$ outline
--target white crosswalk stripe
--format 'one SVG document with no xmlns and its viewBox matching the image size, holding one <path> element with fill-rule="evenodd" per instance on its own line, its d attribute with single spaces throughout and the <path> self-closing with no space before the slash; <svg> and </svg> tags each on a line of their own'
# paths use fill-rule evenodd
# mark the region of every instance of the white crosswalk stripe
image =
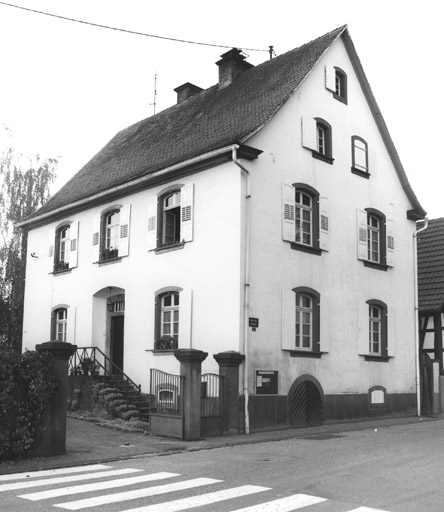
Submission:
<svg viewBox="0 0 444 512">
<path fill-rule="evenodd" d="M 141 498 L 169 493 L 181 490 L 190 489 L 198 487 L 223 482 L 220 480 L 205 478 L 195 478 L 197 479 L 188 480 L 171 484 L 157 486 L 131 491 L 100 496 L 77 501 L 54 505 L 58 507 L 70 510 L 79 510 L 85 508 L 107 504 L 121 502 L 133 499 Z"/>
<path fill-rule="evenodd" d="M 37 501 L 47 499 L 63 496 L 101 490 L 109 489 L 154 481 L 175 477 L 180 475 L 173 473 L 168 473 L 164 472 L 162 473 L 150 474 L 129 478 L 114 480 L 110 480 L 103 482 L 97 482 L 89 484 L 85 484 L 72 487 L 67 487 L 45 491 L 21 495 L 19 497 L 33 501 Z"/>
<path fill-rule="evenodd" d="M 126 468 L 118 470 L 101 472 L 89 474 L 85 474 L 68 476 L 55 478 L 12 483 L 0 485 L 0 492 L 31 488 L 35 487 L 59 484 L 85 480 L 96 479 L 113 476 L 117 476 L 143 471 L 139 469 Z"/>
<path fill-rule="evenodd" d="M 65 474 L 79 473 L 83 472 L 96 471 L 104 469 L 111 469 L 111 466 L 100 464 L 95 464 L 93 465 L 88 465 L 75 467 L 71 467 L 48 470 L 42 470 L 30 472 L 9 474 L 5 475 L 0 475 L 0 482 L 4 481 L 21 480 L 31 478 L 37 478 L 49 476 L 55 476 Z"/>
<path fill-rule="evenodd" d="M 239 487 L 226 489 L 219 491 L 181 499 L 164 503 L 139 507 L 123 511 L 126 512 L 177 512 L 200 506 L 208 505 L 227 500 L 249 495 L 269 490 L 271 488 L 247 485 Z"/>
<path fill-rule="evenodd" d="M 26 492 L 16 497 L 35 502 L 67 496 L 94 493 L 92 497 L 79 497 L 79 499 L 62 503 L 53 503 L 52 507 L 69 510 L 80 510 L 95 507 L 96 512 L 105 512 L 107 504 L 122 503 L 156 496 L 167 495 L 166 501 L 155 503 L 140 501 L 134 509 L 127 503 L 128 508 L 120 512 L 180 512 L 200 507 L 207 511 L 213 504 L 227 502 L 227 511 L 236 512 L 290 512 L 309 507 L 310 512 L 316 512 L 318 504 L 325 503 L 324 512 L 328 512 L 330 504 L 334 507 L 335 502 L 322 497 L 303 494 L 295 494 L 274 499 L 269 493 L 273 492 L 273 488 L 253 485 L 236 486 L 209 492 L 196 493 L 196 489 L 216 484 L 223 484 L 222 480 L 207 478 L 184 479 L 156 485 L 153 483 L 166 479 L 184 477 L 180 474 L 167 472 L 148 473 L 144 470 L 131 468 L 115 469 L 110 465 L 95 464 L 91 465 L 21 473 L 0 476 L 0 492 L 11 492 L 39 487 L 47 488 L 33 492 Z M 262 502 L 236 509 L 236 500 L 266 492 L 262 497 L 267 496 Z M 346 512 L 389 512 L 385 510 L 362 506 Z M 188 491 L 195 494 L 174 500 L 173 492 Z M 102 492 L 111 489 L 116 489 L 129 486 L 134 486 L 133 490 L 124 490 L 107 494 Z M 262 498 L 251 499 L 253 503 Z M 135 473 L 139 474 L 132 476 L 127 476 Z"/>
</svg>

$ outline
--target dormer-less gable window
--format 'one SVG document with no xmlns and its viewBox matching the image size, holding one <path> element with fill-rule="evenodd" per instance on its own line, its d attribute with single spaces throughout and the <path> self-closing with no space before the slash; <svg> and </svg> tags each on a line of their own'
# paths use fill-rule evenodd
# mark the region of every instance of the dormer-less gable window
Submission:
<svg viewBox="0 0 444 512">
<path fill-rule="evenodd" d="M 153 196 L 148 199 L 148 250 L 175 248 L 182 247 L 184 243 L 193 240 L 193 220 L 194 198 L 194 186 L 191 184 L 186 186 L 180 185 L 169 187 L 165 190 L 160 192 L 158 196 Z"/>
<path fill-rule="evenodd" d="M 368 147 L 367 142 L 362 138 L 358 136 L 352 136 L 351 140 L 352 146 L 352 169 L 351 169 L 353 173 L 366 178 L 370 177 L 369 170 Z"/>
<path fill-rule="evenodd" d="M 347 105 L 347 98 L 348 94 L 347 87 L 347 75 L 344 70 L 343 70 L 337 66 L 327 65 L 325 68 L 325 84 L 326 88 L 332 92 L 335 99 Z"/>
<path fill-rule="evenodd" d="M 93 252 L 93 262 L 103 262 L 117 259 L 129 255 L 129 249 L 130 213 L 131 209 L 130 205 L 124 206 L 119 206 L 121 205 L 105 209 L 102 213 L 95 216 L 93 222 L 93 234 L 92 238 Z"/>
<path fill-rule="evenodd" d="M 49 272 L 53 272 L 56 273 L 66 271 L 77 266 L 78 254 L 78 222 L 67 221 L 61 224 L 55 230 L 51 230 L 49 234 Z"/>
<path fill-rule="evenodd" d="M 312 156 L 327 163 L 332 164 L 334 160 L 333 158 L 332 135 L 332 127 L 327 121 L 321 118 L 302 117 L 302 145 L 306 148 L 312 150 Z"/>
</svg>

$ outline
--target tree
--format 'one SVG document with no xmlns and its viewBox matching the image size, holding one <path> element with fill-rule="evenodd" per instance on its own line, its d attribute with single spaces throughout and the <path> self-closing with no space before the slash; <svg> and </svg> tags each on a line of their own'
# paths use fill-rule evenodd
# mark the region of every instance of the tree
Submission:
<svg viewBox="0 0 444 512">
<path fill-rule="evenodd" d="M 55 178 L 58 161 L 54 158 L 42 158 L 39 154 L 30 156 L 14 147 L 11 131 L 4 126 L 0 138 L 0 280 L 0 345 L 8 345 L 18 350 L 21 350 L 23 310 L 27 244 L 27 230 L 16 227 L 16 224 L 26 218 L 49 199 L 50 187 Z"/>
</svg>

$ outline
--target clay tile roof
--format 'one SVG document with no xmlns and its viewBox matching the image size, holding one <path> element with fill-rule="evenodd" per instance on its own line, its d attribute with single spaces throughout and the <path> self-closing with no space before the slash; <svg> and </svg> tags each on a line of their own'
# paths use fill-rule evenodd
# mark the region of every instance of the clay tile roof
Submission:
<svg viewBox="0 0 444 512">
<path fill-rule="evenodd" d="M 426 230 L 418 234 L 418 286 L 419 308 L 420 312 L 427 312 L 429 313 L 438 312 L 444 307 L 444 217 L 438 219 L 430 220 Z"/>
<path fill-rule="evenodd" d="M 242 142 L 262 127 L 284 103 L 314 67 L 325 52 L 347 27 L 343 26 L 313 41 L 244 72 L 228 86 L 222 89 L 215 85 L 193 96 L 188 100 L 141 121 L 121 131 L 100 151 L 57 193 L 41 208 L 33 216 L 52 211 L 71 203 L 208 152 L 233 144 Z"/>
</svg>

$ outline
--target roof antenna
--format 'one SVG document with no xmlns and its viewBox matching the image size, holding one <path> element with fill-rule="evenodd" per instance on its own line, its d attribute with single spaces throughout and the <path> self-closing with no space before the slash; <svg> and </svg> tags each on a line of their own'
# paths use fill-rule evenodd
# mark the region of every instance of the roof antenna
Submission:
<svg viewBox="0 0 444 512">
<path fill-rule="evenodd" d="M 157 114 L 156 113 L 156 107 L 157 89 L 157 73 L 155 73 L 154 82 L 154 99 L 152 103 L 150 103 L 150 107 L 152 104 L 153 108 L 153 115 Z"/>
<path fill-rule="evenodd" d="M 276 54 L 274 50 L 274 46 L 272 45 L 270 45 L 269 48 L 270 61 L 273 57 L 274 56 L 276 56 Z"/>
</svg>

